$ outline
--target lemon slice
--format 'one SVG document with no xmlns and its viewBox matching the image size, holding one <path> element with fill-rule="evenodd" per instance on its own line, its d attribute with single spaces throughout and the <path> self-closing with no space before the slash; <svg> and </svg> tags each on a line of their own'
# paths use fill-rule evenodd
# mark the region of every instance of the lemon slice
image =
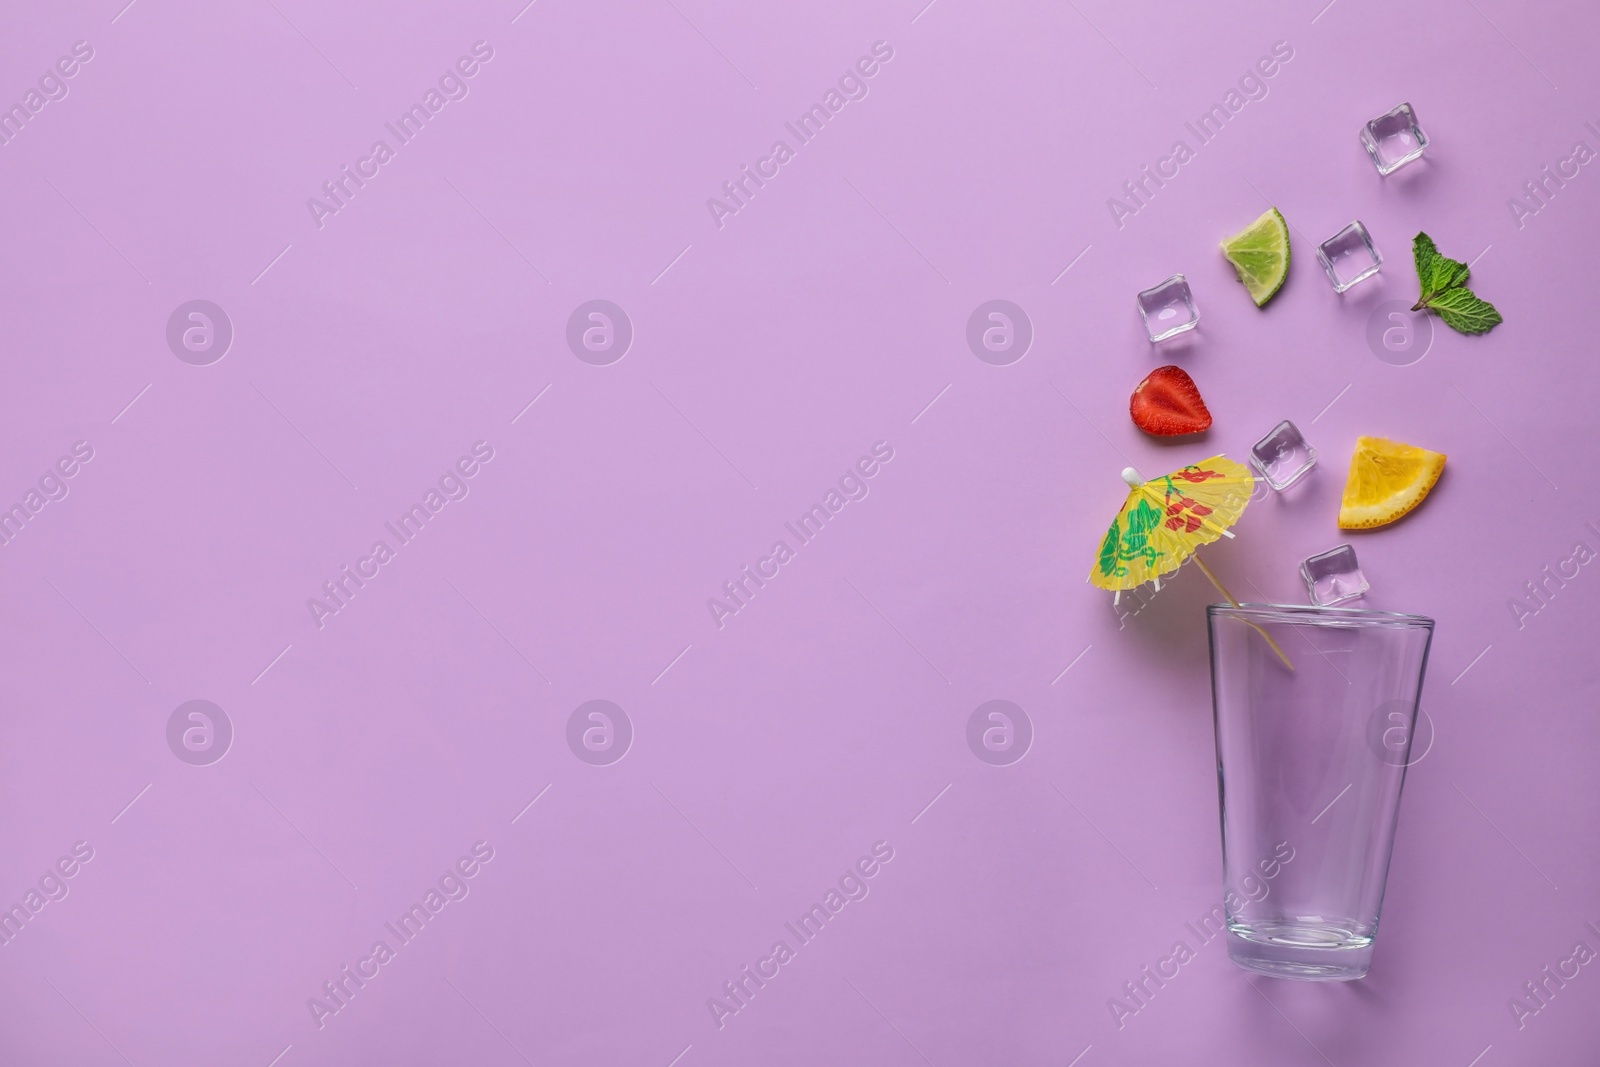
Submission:
<svg viewBox="0 0 1600 1067">
<path fill-rule="evenodd" d="M 1446 455 L 1385 439 L 1361 436 L 1357 440 L 1338 516 L 1338 526 L 1342 529 L 1370 529 L 1390 524 L 1416 508 L 1438 481 L 1446 462 Z"/>
<path fill-rule="evenodd" d="M 1223 241 L 1221 247 L 1225 256 L 1233 266 L 1257 307 L 1264 306 L 1282 287 L 1287 277 L 1291 257 L 1289 229 L 1281 213 L 1275 207 L 1268 210 L 1243 231 Z"/>
</svg>

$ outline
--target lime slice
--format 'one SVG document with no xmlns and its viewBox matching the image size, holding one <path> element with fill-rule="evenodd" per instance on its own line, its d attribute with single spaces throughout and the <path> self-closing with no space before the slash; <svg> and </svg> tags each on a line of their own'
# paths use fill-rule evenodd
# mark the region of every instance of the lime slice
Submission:
<svg viewBox="0 0 1600 1067">
<path fill-rule="evenodd" d="M 1223 241 L 1221 247 L 1226 257 L 1235 268 L 1241 281 L 1258 307 L 1264 306 L 1282 287 L 1287 277 L 1290 261 L 1290 236 L 1286 222 L 1277 208 L 1271 208 L 1243 231 Z"/>
</svg>

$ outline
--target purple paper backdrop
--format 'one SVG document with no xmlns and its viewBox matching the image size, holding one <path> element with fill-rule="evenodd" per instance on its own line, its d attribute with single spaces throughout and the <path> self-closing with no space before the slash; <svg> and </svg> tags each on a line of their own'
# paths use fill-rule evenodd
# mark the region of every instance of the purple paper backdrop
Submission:
<svg viewBox="0 0 1600 1067">
<path fill-rule="evenodd" d="M 8 507 L 0 749 L 0 906 L 0 1060 L 7 1064 L 1079 1064 L 1535 1064 L 1588 1062 L 1600 1032 L 1595 766 L 1600 525 L 1592 299 L 1600 215 L 1600 86 L 1591 7 L 1567 2 L 1012 3 L 469 2 L 431 10 L 279 0 L 105 0 L 7 9 L 0 28 L 0 176 L 5 388 L 0 393 L 0 503 Z M 1132 463 L 1149 473 L 1248 445 L 1290 417 L 1323 456 L 1302 489 L 1259 501 L 1211 561 L 1245 598 L 1304 602 L 1298 559 L 1352 539 L 1373 587 L 1366 604 L 1439 619 L 1424 704 L 1434 738 L 1407 786 L 1376 967 L 1363 983 L 1317 987 L 1249 978 L 1190 929 L 1222 892 L 1200 575 L 1188 568 L 1159 595 L 1111 603 L 1082 582 Z M 1448 452 L 1450 469 L 1421 510 L 1394 528 L 1346 539 L 1333 521 L 1353 438 L 1365 432 Z M 1416 295 L 1408 241 L 1425 228 L 1507 320 L 1476 339 L 1387 316 Z M 1175 359 L 1195 375 L 1217 420 L 1205 440 L 1159 445 L 1129 424 L 1127 394 L 1150 368 Z M 1265 312 L 1251 306 L 1215 245 L 1272 203 L 1296 228 L 1291 280 Z M 1409 99 L 1434 142 L 1425 161 L 1381 180 L 1356 142 L 1363 121 Z M 1132 309 L 1134 292 L 1183 270 L 1204 317 L 1188 344 L 1153 352 Z M 1316 265 L 1313 245 L 1360 217 L 1387 258 L 1379 278 L 1337 297 Z M 965 339 L 973 310 L 999 298 L 1023 308 L 1034 336 L 1021 359 L 981 361 Z M 984 762 L 966 740 L 973 710 L 994 699 L 1020 706 L 1032 737 L 1020 761 Z M 840 509 L 809 543 L 787 529 L 834 488 Z M 790 928 L 834 887 L 841 907 L 810 941 Z M 1218 103 L 1229 121 L 1204 142 L 1189 127 Z M 817 104 L 829 120 L 804 141 L 791 128 Z"/>
</svg>

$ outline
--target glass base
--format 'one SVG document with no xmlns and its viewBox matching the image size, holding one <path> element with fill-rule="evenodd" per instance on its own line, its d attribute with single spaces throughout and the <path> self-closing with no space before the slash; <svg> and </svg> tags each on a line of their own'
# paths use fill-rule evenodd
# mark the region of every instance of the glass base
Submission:
<svg viewBox="0 0 1600 1067">
<path fill-rule="evenodd" d="M 1244 970 L 1279 978 L 1310 981 L 1348 981 L 1365 977 L 1370 967 L 1373 945 L 1372 936 L 1358 934 L 1346 924 L 1314 920 L 1278 920 L 1249 924 L 1235 923 L 1230 926 L 1227 939 L 1229 958 Z"/>
</svg>

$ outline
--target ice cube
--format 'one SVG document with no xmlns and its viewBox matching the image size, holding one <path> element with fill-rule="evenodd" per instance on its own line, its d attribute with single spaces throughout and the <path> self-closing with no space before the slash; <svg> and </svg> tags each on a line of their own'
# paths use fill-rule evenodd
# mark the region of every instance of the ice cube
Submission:
<svg viewBox="0 0 1600 1067">
<path fill-rule="evenodd" d="M 1185 276 L 1179 273 L 1151 288 L 1138 293 L 1137 306 L 1152 343 L 1163 341 L 1196 327 L 1200 317 Z"/>
<path fill-rule="evenodd" d="M 1357 219 L 1333 237 L 1321 244 L 1318 249 L 1318 259 L 1337 291 L 1342 293 L 1358 283 L 1376 274 L 1380 269 L 1382 258 L 1364 225 Z"/>
<path fill-rule="evenodd" d="M 1387 176 L 1402 166 L 1420 158 L 1429 142 L 1428 138 L 1418 123 L 1415 112 L 1409 103 L 1402 103 L 1391 111 L 1366 123 L 1359 137 L 1381 176 Z"/>
<path fill-rule="evenodd" d="M 1359 567 L 1355 551 L 1347 542 L 1325 552 L 1308 557 L 1301 562 L 1300 571 L 1306 583 L 1311 603 L 1321 606 L 1332 606 L 1362 596 L 1370 587 Z"/>
<path fill-rule="evenodd" d="M 1291 421 L 1284 420 L 1251 448 L 1250 463 L 1258 470 L 1273 490 L 1281 492 L 1300 480 L 1315 465 L 1317 452 L 1306 441 Z"/>
</svg>

